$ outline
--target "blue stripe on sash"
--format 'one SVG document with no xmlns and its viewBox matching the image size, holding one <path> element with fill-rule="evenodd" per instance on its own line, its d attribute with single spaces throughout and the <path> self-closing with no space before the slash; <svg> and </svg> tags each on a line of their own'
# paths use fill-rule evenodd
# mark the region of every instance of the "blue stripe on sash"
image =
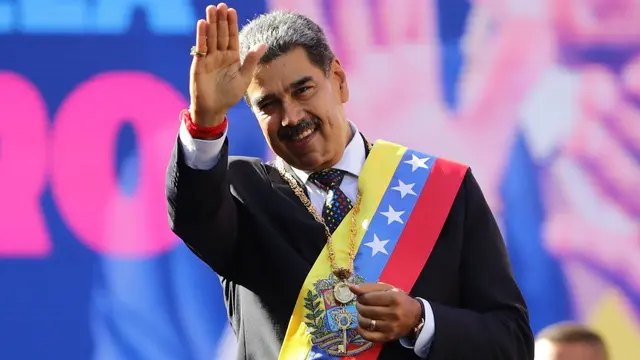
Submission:
<svg viewBox="0 0 640 360">
<path fill-rule="evenodd" d="M 377 282 L 389 259 L 399 239 L 421 193 L 435 163 L 436 157 L 411 150 L 407 150 L 403 156 L 379 205 L 376 213 L 373 217 L 363 238 L 355 259 L 355 273 L 363 277 L 366 282 Z M 402 193 L 403 188 L 412 191 Z M 397 216 L 393 216 L 394 211 Z"/>
</svg>

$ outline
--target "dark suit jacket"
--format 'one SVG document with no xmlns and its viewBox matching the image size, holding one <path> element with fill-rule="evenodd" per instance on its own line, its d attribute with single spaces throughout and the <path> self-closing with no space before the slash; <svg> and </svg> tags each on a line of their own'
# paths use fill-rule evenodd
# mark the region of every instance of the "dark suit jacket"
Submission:
<svg viewBox="0 0 640 360">
<path fill-rule="evenodd" d="M 194 170 L 185 164 L 179 140 L 174 149 L 167 173 L 166 193 L 171 228 L 191 249 L 219 275 L 224 286 L 229 318 L 238 337 L 239 359 L 276 359 L 301 286 L 326 241 L 323 226 L 315 221 L 275 168 L 257 158 L 228 157 L 228 143 L 223 148 L 219 162 L 211 170 Z M 435 332 L 428 360 L 533 360 L 533 337 L 524 300 L 512 274 L 502 237 L 492 214 L 472 173 L 468 170 L 430 258 L 410 294 L 429 300 L 435 319 Z M 379 359 L 397 360 L 418 358 L 412 350 L 405 348 L 396 341 L 385 345 Z"/>
</svg>

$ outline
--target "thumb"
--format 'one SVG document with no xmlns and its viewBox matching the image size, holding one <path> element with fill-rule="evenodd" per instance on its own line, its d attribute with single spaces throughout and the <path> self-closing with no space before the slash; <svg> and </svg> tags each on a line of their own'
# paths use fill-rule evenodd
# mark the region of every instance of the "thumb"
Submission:
<svg viewBox="0 0 640 360">
<path fill-rule="evenodd" d="M 393 287 L 387 284 L 381 283 L 365 283 L 359 285 L 353 284 L 349 284 L 350 290 L 357 296 L 363 295 L 363 294 L 371 292 L 386 291 L 393 289 Z"/>
<path fill-rule="evenodd" d="M 363 295 L 367 292 L 359 286 L 354 284 L 348 284 L 350 290 L 357 296 Z"/>
<path fill-rule="evenodd" d="M 251 48 L 248 52 L 246 57 L 240 69 L 241 76 L 245 78 L 251 78 L 261 58 L 267 50 L 267 44 L 257 44 Z"/>
</svg>

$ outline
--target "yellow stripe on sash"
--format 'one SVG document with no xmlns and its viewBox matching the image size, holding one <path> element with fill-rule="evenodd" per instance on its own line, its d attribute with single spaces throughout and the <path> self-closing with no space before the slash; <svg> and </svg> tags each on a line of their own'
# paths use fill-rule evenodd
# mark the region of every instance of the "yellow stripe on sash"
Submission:
<svg viewBox="0 0 640 360">
<path fill-rule="evenodd" d="M 372 148 L 365 162 L 358 180 L 358 185 L 362 195 L 360 211 L 356 219 L 361 226 L 357 231 L 355 248 L 358 249 L 364 234 L 379 205 L 382 198 L 390 183 L 394 173 L 407 148 L 399 145 L 379 140 Z M 305 360 L 312 346 L 311 338 L 304 320 L 304 298 L 309 290 L 315 291 L 312 285 L 320 279 L 326 279 L 331 272 L 331 268 L 329 263 L 327 247 L 325 246 L 307 276 L 298 297 L 279 355 L 279 360 Z M 338 266 L 348 266 L 349 238 L 349 229 L 351 222 L 351 212 L 349 212 L 332 236 Z"/>
</svg>

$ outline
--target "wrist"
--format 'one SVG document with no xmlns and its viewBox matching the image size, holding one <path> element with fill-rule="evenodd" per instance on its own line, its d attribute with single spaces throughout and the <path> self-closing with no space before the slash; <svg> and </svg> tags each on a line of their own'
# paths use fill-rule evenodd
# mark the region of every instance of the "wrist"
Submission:
<svg viewBox="0 0 640 360">
<path fill-rule="evenodd" d="M 189 133 L 194 139 L 207 140 L 215 140 L 221 138 L 224 134 L 227 128 L 227 118 L 223 116 L 223 120 L 212 126 L 207 126 L 207 127 L 200 125 L 193 120 L 191 111 L 186 109 L 181 111 L 180 116 L 181 120 L 185 125 Z"/>
<path fill-rule="evenodd" d="M 205 128 L 211 128 L 219 126 L 226 121 L 226 112 L 204 113 L 200 112 L 196 110 L 191 106 L 188 111 L 190 116 L 191 121 L 198 127 Z"/>
<path fill-rule="evenodd" d="M 414 342 L 416 341 L 424 325 L 424 321 L 425 321 L 424 317 L 425 309 L 424 304 L 421 300 L 417 298 L 413 298 L 414 308 L 413 315 L 414 313 L 411 329 L 407 336 Z"/>
</svg>

